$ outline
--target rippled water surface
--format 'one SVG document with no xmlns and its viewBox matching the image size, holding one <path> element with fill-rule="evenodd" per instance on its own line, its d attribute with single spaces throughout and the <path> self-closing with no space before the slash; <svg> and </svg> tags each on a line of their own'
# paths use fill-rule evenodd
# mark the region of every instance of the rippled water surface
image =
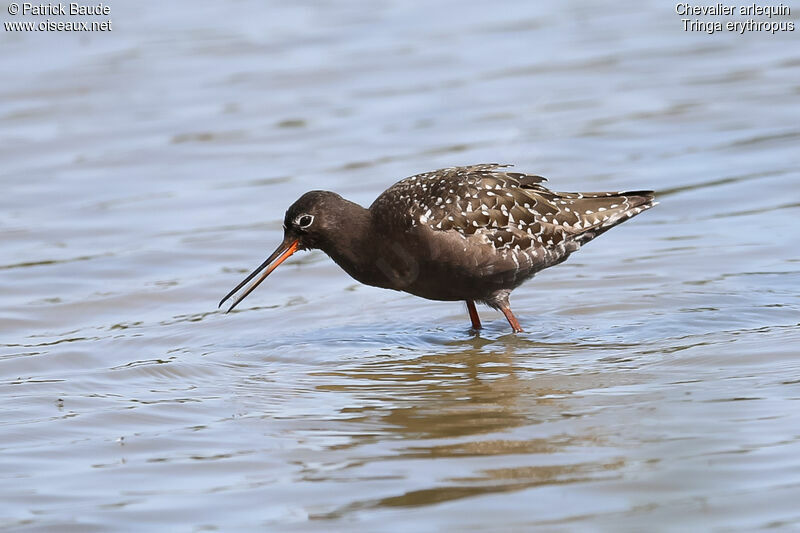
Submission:
<svg viewBox="0 0 800 533">
<path fill-rule="evenodd" d="M 161 530 L 398 531 L 800 529 L 800 252 L 800 51 L 797 34 L 685 33 L 672 4 L 624 1 L 608 8 L 593 2 L 260 2 L 113 3 L 111 33 L 0 33 L 0 185 L 0 528 L 39 531 Z M 328 188 L 364 205 L 401 177 L 445 166 L 498 161 L 546 176 L 558 191 L 656 188 L 661 205 L 614 230 L 514 292 L 513 306 L 527 333 L 513 336 L 501 314 L 482 307 L 485 330 L 473 336 L 463 304 L 436 302 L 358 285 L 320 252 L 295 255 L 231 315 L 216 310 L 217 301 L 277 245 L 284 209 L 307 189 Z"/>
</svg>

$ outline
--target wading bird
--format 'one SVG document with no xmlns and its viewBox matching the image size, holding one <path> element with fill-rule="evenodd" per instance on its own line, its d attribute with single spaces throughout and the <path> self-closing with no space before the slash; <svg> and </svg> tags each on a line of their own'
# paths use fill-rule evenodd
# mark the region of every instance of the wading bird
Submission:
<svg viewBox="0 0 800 533">
<path fill-rule="evenodd" d="M 368 209 L 328 191 L 311 191 L 300 197 L 286 212 L 283 225 L 284 239 L 271 256 L 221 300 L 220 306 L 252 280 L 257 279 L 230 305 L 229 312 L 248 295 L 278 266 L 298 250 L 321 249 L 355 280 L 368 285 L 402 291 L 431 300 L 466 301 L 472 326 L 475 330 L 482 328 L 474 302 L 482 302 L 502 312 L 515 332 L 523 331 L 509 304 L 509 293 L 537 272 L 564 261 L 580 247 L 611 228 L 656 205 L 653 191 L 571 193 L 555 192 L 543 187 L 544 177 L 505 170 L 509 165 L 482 164 L 470 166 L 446 168 L 409 177 L 400 181 L 381 194 Z"/>
</svg>

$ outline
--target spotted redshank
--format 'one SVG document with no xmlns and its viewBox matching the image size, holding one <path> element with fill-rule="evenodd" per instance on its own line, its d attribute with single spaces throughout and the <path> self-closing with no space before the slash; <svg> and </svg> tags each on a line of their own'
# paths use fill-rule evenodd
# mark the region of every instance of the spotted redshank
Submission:
<svg viewBox="0 0 800 533">
<path fill-rule="evenodd" d="M 546 178 L 505 170 L 509 165 L 482 164 L 470 166 L 446 168 L 409 177 L 400 181 L 385 191 L 366 209 L 330 191 L 311 191 L 300 197 L 286 212 L 283 225 L 284 239 L 271 256 L 221 300 L 220 306 L 256 277 L 231 306 L 229 312 L 249 294 L 278 266 L 298 250 L 321 249 L 354 279 L 367 285 L 407 292 L 427 299 L 448 301 L 465 300 L 474 330 L 482 327 L 474 302 L 482 302 L 504 314 L 514 332 L 523 331 L 509 304 L 509 295 L 518 286 L 545 268 L 561 263 L 584 244 L 611 228 L 656 205 L 653 191 L 571 193 L 553 192 L 542 185 Z"/>
</svg>

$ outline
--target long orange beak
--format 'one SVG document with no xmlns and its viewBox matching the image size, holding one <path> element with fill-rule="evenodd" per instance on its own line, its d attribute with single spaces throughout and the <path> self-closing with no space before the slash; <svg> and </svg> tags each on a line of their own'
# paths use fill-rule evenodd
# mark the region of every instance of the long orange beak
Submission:
<svg viewBox="0 0 800 533">
<path fill-rule="evenodd" d="M 298 250 L 299 240 L 285 239 L 273 253 L 257 268 L 223 298 L 219 303 L 219 307 L 232 296 L 255 277 L 263 270 L 265 270 L 233 303 L 226 313 L 232 310 L 245 298 L 276 268 Z"/>
</svg>

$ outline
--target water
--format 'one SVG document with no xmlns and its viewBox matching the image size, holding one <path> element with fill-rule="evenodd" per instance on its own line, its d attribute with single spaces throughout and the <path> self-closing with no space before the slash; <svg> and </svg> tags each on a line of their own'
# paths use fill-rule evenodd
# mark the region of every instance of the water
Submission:
<svg viewBox="0 0 800 533">
<path fill-rule="evenodd" d="M 390 0 L 378 3 L 276 2 L 113 4 L 113 33 L 2 33 L 0 104 L 0 425 L 0 528 L 29 531 L 173 530 L 388 531 L 744 530 L 800 528 L 800 327 L 799 182 L 800 51 L 796 34 L 686 33 L 670 4 L 627 1 L 606 8 L 592 2 L 414 3 Z M 357 285 L 319 251 L 295 256 L 229 316 L 216 311 L 216 302 L 277 245 L 284 209 L 306 190 L 323 187 L 365 204 L 401 177 L 445 166 L 497 161 L 547 176 L 557 191 L 656 188 L 662 205 L 615 229 L 516 291 L 511 302 L 527 333 L 513 336 L 501 314 L 482 308 L 485 331 L 473 337 L 463 304 L 435 302 Z"/>
</svg>

